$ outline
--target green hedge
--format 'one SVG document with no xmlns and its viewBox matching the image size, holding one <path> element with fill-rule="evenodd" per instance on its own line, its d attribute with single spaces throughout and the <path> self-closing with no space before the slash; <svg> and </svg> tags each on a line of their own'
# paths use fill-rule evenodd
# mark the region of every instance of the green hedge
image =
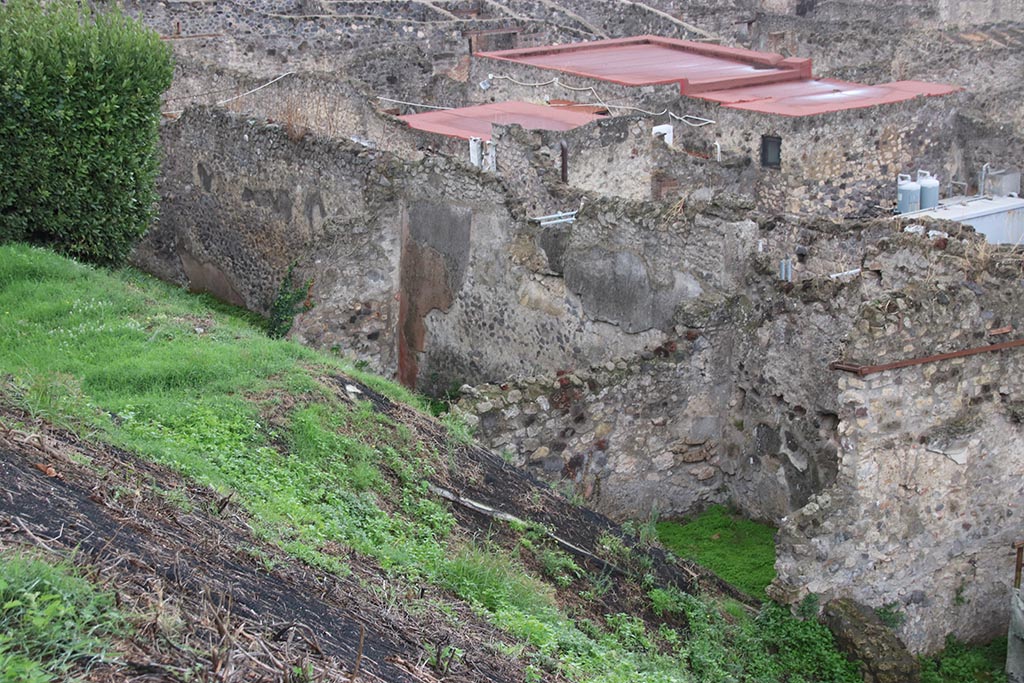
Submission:
<svg viewBox="0 0 1024 683">
<path fill-rule="evenodd" d="M 92 14 L 70 0 L 7 0 L 0 4 L 0 241 L 29 240 L 46 242 L 68 255 L 100 263 L 114 263 L 123 259 L 146 228 L 154 212 L 160 96 L 170 84 L 173 72 L 170 50 L 155 33 L 114 9 Z"/>
</svg>

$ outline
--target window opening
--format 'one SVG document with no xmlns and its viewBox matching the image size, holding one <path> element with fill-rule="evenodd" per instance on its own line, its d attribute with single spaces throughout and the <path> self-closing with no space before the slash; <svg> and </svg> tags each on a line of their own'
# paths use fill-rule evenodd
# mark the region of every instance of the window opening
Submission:
<svg viewBox="0 0 1024 683">
<path fill-rule="evenodd" d="M 777 169 L 781 168 L 781 137 L 766 135 L 762 136 L 761 149 L 761 166 L 768 168 L 773 168 Z"/>
</svg>

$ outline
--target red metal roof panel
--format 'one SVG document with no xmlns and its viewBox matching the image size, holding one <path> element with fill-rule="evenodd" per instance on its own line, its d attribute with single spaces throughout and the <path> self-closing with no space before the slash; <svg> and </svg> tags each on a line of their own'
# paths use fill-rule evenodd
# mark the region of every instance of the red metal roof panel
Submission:
<svg viewBox="0 0 1024 683">
<path fill-rule="evenodd" d="M 867 85 L 828 79 L 818 79 L 754 86 L 701 93 L 698 97 L 719 103 L 726 107 L 789 116 L 805 116 L 893 103 L 908 100 L 921 95 L 927 96 L 948 94 L 960 89 L 954 86 L 908 81 L 876 85 Z"/>
<path fill-rule="evenodd" d="M 439 110 L 398 117 L 414 129 L 465 139 L 476 137 L 491 140 L 491 124 L 517 124 L 532 130 L 567 130 L 587 124 L 602 117 L 593 114 L 560 107 L 553 107 L 516 101 L 509 101 L 455 109 Z"/>
<path fill-rule="evenodd" d="M 716 102 L 726 107 L 789 116 L 805 116 L 904 101 L 919 96 L 945 95 L 960 89 L 956 86 L 910 81 L 902 81 L 874 86 L 812 77 L 811 59 L 784 58 L 777 54 L 650 36 L 627 38 L 481 53 L 477 55 L 630 86 L 679 83 L 681 94 Z"/>
<path fill-rule="evenodd" d="M 810 60 L 784 59 L 781 55 L 652 36 L 640 36 L 631 38 L 593 41 L 566 45 L 479 53 L 478 56 L 509 61 L 630 86 L 634 86 L 682 82 L 708 84 L 742 78 L 758 82 L 766 79 L 797 78 L 809 73 Z"/>
</svg>

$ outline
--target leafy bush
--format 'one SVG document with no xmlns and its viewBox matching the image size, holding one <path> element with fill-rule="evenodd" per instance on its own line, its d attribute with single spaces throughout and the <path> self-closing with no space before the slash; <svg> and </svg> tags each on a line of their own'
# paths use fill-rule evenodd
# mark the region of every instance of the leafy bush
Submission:
<svg viewBox="0 0 1024 683">
<path fill-rule="evenodd" d="M 32 239 L 50 243 L 69 255 L 100 263 L 113 263 L 125 258 L 135 240 L 143 234 L 153 213 L 160 95 L 170 84 L 173 72 L 169 48 L 151 31 L 112 8 L 101 13 L 85 13 L 74 0 L 8 0 L 0 6 L 0 168 L 0 241 Z"/>
<path fill-rule="evenodd" d="M 981 646 L 966 645 L 951 636 L 947 638 L 945 650 L 933 657 L 921 657 L 922 683 L 1004 683 L 1007 679 L 1004 669 L 1006 659 L 1007 641 L 1005 637 L 996 639 L 987 645 Z"/>
<path fill-rule="evenodd" d="M 103 638 L 116 632 L 124 622 L 114 610 L 113 596 L 98 592 L 88 581 L 74 575 L 66 565 L 54 565 L 33 558 L 15 556 L 0 560 L 0 683 L 40 683 L 52 681 L 59 675 L 63 681 L 73 669 L 88 669 L 90 665 L 102 659 L 105 645 Z"/>
<path fill-rule="evenodd" d="M 293 263 L 288 269 L 279 289 L 278 294 L 272 306 L 270 315 L 267 325 L 267 331 L 269 336 L 276 339 L 284 338 L 292 328 L 295 316 L 301 312 L 310 310 L 312 306 L 309 298 L 313 283 L 312 278 L 298 286 L 294 280 L 294 272 L 295 266 Z"/>
</svg>

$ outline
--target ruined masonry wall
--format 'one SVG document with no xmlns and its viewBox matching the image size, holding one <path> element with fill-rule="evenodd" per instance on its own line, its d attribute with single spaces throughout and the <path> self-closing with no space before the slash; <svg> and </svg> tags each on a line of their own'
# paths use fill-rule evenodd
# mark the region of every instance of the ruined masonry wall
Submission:
<svg viewBox="0 0 1024 683">
<path fill-rule="evenodd" d="M 469 85 L 498 73 L 524 83 L 570 82 L 576 90 L 562 90 L 557 83 L 535 87 L 493 77 L 489 90 L 469 93 L 479 101 L 502 99 L 540 100 L 544 97 L 558 97 L 587 103 L 604 102 L 624 104 L 657 114 L 669 106 L 676 114 L 697 116 L 715 122 L 697 127 L 664 116 L 622 116 L 561 133 L 548 132 L 507 140 L 512 145 L 525 145 L 527 150 L 512 152 L 557 179 L 559 138 L 570 142 L 570 186 L 631 199 L 676 199 L 702 187 L 739 192 L 752 196 L 763 211 L 807 216 L 848 217 L 883 214 L 894 205 L 896 175 L 925 169 L 943 181 L 972 174 L 976 169 L 967 165 L 956 112 L 963 96 L 954 95 L 804 117 L 790 117 L 731 109 L 694 99 L 680 99 L 673 86 L 630 88 L 520 65 L 479 58 L 473 62 Z M 760 156 L 762 136 L 778 136 L 782 139 L 781 169 L 762 168 Z M 674 125 L 674 149 L 668 150 L 651 145 L 651 128 L 656 122 Z"/>
<path fill-rule="evenodd" d="M 335 319 L 347 332 L 333 337 L 321 331 L 323 346 L 341 345 L 359 359 L 371 360 L 376 367 L 395 366 L 394 332 L 398 313 L 394 298 L 400 246 L 398 233 L 388 229 L 386 220 L 398 211 L 377 197 L 395 171 L 383 155 L 350 142 L 327 143 L 312 136 L 293 141 L 281 127 L 214 110 L 190 108 L 180 120 L 162 126 L 161 139 L 165 154 L 158 190 L 161 196 L 160 219 L 133 254 L 133 263 L 166 280 L 213 294 L 224 300 L 264 314 L 270 310 L 290 265 L 300 265 L 295 282 L 315 281 L 311 295 L 317 303 L 315 318 Z M 321 249 L 310 265 L 306 260 L 314 244 Z"/>
<path fill-rule="evenodd" d="M 990 639 L 1005 634 L 1013 569 L 1012 542 L 1018 537 L 1024 497 L 1021 409 L 1024 404 L 1024 356 L 1018 348 L 883 372 L 862 378 L 844 374 L 838 381 L 839 472 L 835 483 L 785 520 L 778 536 L 778 579 L 769 592 L 780 600 L 795 601 L 810 591 L 824 598 L 847 594 L 874 606 L 892 604 L 908 616 L 900 635 L 914 652 L 940 649 L 948 631 L 967 641 Z M 864 265 L 881 274 L 879 290 L 867 284 L 864 302 L 853 325 L 847 358 L 853 362 L 878 363 L 979 346 L 1020 338 L 1020 330 L 994 336 L 989 333 L 1019 321 L 1022 313 L 1019 254 L 990 260 L 983 246 L 951 239 L 947 245 L 902 241 L 868 257 Z"/>
<path fill-rule="evenodd" d="M 270 309 L 290 264 L 295 263 L 297 282 L 313 281 L 310 297 L 315 306 L 296 320 L 295 334 L 306 342 L 348 354 L 385 374 L 399 373 L 422 389 L 443 392 L 453 384 L 529 375 L 575 364 L 588 365 L 635 352 L 664 335 L 658 327 L 671 317 L 675 289 L 667 256 L 649 265 L 624 254 L 624 275 L 635 278 L 639 309 L 627 300 L 608 310 L 594 293 L 607 287 L 597 251 L 573 262 L 571 288 L 558 275 L 540 283 L 532 278 L 536 273 L 560 271 L 564 244 L 528 221 L 498 178 L 442 156 L 410 161 L 350 142 L 329 142 L 309 135 L 294 141 L 283 126 L 199 108 L 164 126 L 165 164 L 160 182 L 161 220 L 135 253 L 135 263 L 160 276 L 264 313 Z M 611 214 L 601 219 L 602 230 L 611 231 L 617 220 Z M 628 328 L 611 321 L 623 311 L 630 312 Z M 520 353 L 520 343 L 535 349 L 530 357 Z"/>
</svg>

